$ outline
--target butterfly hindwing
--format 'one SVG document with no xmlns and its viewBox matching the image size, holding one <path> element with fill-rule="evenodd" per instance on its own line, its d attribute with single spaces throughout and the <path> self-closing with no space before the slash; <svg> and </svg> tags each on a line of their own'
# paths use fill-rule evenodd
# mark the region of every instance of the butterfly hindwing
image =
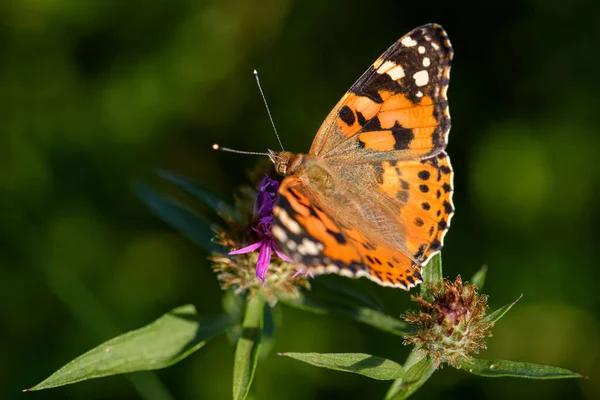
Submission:
<svg viewBox="0 0 600 400">
<path fill-rule="evenodd" d="M 453 173 L 448 155 L 443 151 L 429 159 L 405 161 L 398 163 L 391 161 L 384 161 L 375 167 L 379 171 L 376 180 L 376 188 L 372 190 L 379 197 L 385 196 L 388 200 L 394 203 L 397 210 L 395 216 L 387 218 L 384 224 L 388 226 L 384 229 L 403 233 L 402 240 L 405 249 L 414 261 L 420 264 L 427 262 L 431 256 L 441 250 L 444 237 L 449 228 L 454 209 L 452 201 L 453 187 Z M 385 203 L 385 199 L 380 198 L 374 201 Z"/>
<path fill-rule="evenodd" d="M 319 196 L 310 190 L 298 179 L 292 176 L 284 179 L 280 187 L 280 196 L 274 209 L 274 220 L 272 233 L 280 248 L 296 262 L 309 272 L 316 274 L 335 273 L 354 278 L 364 276 L 384 286 L 396 287 L 408 289 L 421 282 L 420 267 L 403 252 L 376 237 L 370 237 L 357 228 L 329 217 L 331 210 Z"/>
</svg>

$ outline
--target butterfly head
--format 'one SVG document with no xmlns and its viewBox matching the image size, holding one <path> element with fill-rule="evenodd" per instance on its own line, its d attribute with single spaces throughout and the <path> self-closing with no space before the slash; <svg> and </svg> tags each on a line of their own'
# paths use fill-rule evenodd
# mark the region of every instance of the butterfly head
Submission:
<svg viewBox="0 0 600 400">
<path fill-rule="evenodd" d="M 279 152 L 268 150 L 268 156 L 275 166 L 277 173 L 283 176 L 286 176 L 293 173 L 302 162 L 302 154 L 294 154 L 290 152 L 284 152 L 286 151 Z"/>
</svg>

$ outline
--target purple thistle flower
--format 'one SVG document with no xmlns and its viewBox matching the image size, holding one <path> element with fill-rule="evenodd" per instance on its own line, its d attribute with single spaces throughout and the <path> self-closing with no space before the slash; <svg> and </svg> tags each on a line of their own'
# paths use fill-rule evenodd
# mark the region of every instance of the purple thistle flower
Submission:
<svg viewBox="0 0 600 400">
<path fill-rule="evenodd" d="M 274 241 L 271 231 L 273 219 L 272 211 L 277 197 L 279 182 L 270 178 L 267 174 L 260 183 L 254 206 L 254 215 L 259 218 L 256 227 L 251 228 L 261 237 L 259 241 L 240 249 L 230 252 L 229 255 L 235 255 L 248 253 L 259 249 L 259 254 L 256 266 L 256 276 L 264 286 L 266 274 L 270 263 L 273 250 L 282 260 L 289 262 L 293 260 L 280 251 Z"/>
</svg>

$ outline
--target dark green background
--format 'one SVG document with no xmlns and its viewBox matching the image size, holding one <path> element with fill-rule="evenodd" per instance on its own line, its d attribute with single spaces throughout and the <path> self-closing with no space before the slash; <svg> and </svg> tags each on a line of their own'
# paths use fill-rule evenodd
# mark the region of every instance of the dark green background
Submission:
<svg viewBox="0 0 600 400">
<path fill-rule="evenodd" d="M 456 171 L 455 214 L 444 252 L 445 275 L 469 277 L 483 264 L 490 266 L 486 289 L 492 306 L 499 307 L 524 293 L 524 298 L 497 326 L 482 357 L 546 363 L 571 368 L 592 377 L 589 381 L 532 381 L 479 378 L 445 367 L 414 398 L 444 398 L 599 398 L 599 270 L 595 255 L 599 240 L 598 97 L 600 90 L 600 2 L 590 1 L 494 2 L 496 6 L 438 1 L 323 1 L 319 0 L 211 1 L 134 1 L 2 0 L 0 7 L 0 288 L 1 298 L 0 397 L 4 398 L 142 399 L 127 378 L 114 377 L 38 393 L 20 393 L 84 351 L 121 332 L 144 325 L 178 304 L 195 303 L 202 314 L 219 311 L 221 294 L 204 252 L 152 215 L 134 195 L 130 184 L 136 179 L 154 184 L 153 170 L 162 167 L 190 177 L 229 197 L 234 187 L 247 181 L 246 172 L 257 158 L 212 152 L 212 142 L 247 150 L 278 149 L 251 73 L 257 67 L 284 145 L 290 151 L 307 151 L 318 125 L 348 87 L 390 45 L 411 28 L 433 21 L 444 25 L 456 50 L 449 93 L 453 123 L 448 150 Z M 365 352 L 402 361 L 407 351 L 400 339 L 341 318 L 324 318 L 284 308 L 274 351 Z M 259 366 L 253 389 L 257 399 L 381 399 L 389 384 L 308 366 L 274 354 Z M 175 399 L 218 399 L 231 397 L 232 350 L 222 336 L 185 361 L 156 375 Z M 408 293 L 348 279 L 347 284 L 382 296 L 387 312 L 396 316 L 408 307 Z M 141 376 L 142 386 L 158 395 L 153 379 Z"/>
</svg>

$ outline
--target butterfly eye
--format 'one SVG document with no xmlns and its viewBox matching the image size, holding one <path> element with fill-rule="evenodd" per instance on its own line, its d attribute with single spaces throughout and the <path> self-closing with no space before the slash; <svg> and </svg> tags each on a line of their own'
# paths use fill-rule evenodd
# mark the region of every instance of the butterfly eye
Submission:
<svg viewBox="0 0 600 400">
<path fill-rule="evenodd" d="M 277 173 L 283 176 L 285 176 L 287 172 L 287 167 L 288 167 L 287 163 L 280 162 L 276 164 L 276 167 Z"/>
</svg>

